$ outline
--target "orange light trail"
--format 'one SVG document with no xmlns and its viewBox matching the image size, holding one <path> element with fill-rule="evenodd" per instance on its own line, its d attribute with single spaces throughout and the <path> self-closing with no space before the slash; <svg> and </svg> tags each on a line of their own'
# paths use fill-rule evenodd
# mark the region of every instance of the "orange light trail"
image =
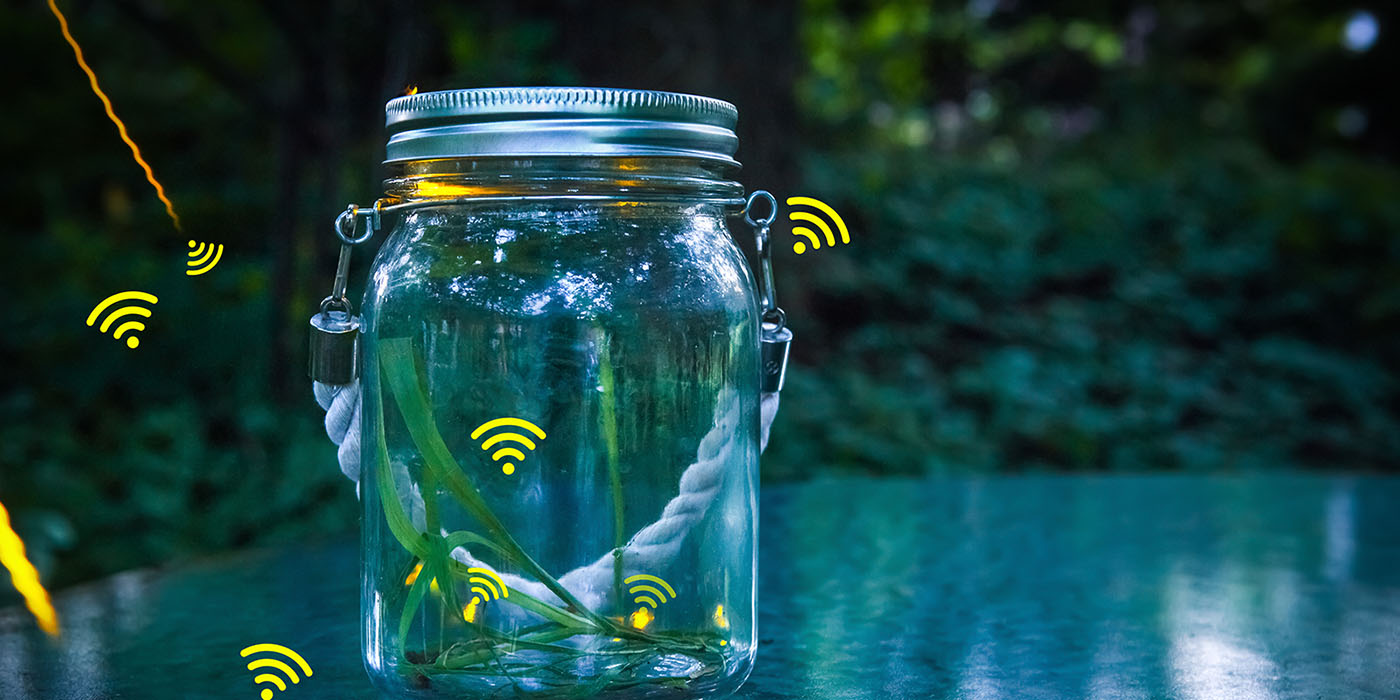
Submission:
<svg viewBox="0 0 1400 700">
<path fill-rule="evenodd" d="M 49 595 L 40 582 L 37 571 L 26 557 L 23 542 L 11 527 L 8 512 L 0 503 L 0 564 L 9 570 L 15 589 L 24 597 L 27 606 L 36 619 L 40 627 L 49 635 L 55 637 L 59 636 L 59 623 Z"/>
<path fill-rule="evenodd" d="M 111 101 L 100 87 L 95 73 L 86 62 L 80 46 L 70 32 L 66 18 L 57 6 L 55 0 L 48 0 L 48 6 L 58 20 L 63 37 L 72 48 L 78 65 L 88 78 L 92 90 L 101 101 L 108 117 L 117 127 L 121 139 L 128 145 L 137 164 L 144 170 L 147 180 L 154 188 L 158 197 L 163 204 L 177 231 L 182 230 L 179 218 L 159 181 L 155 178 L 152 168 L 143 158 L 137 145 L 130 137 L 123 121 L 115 114 Z"/>
</svg>

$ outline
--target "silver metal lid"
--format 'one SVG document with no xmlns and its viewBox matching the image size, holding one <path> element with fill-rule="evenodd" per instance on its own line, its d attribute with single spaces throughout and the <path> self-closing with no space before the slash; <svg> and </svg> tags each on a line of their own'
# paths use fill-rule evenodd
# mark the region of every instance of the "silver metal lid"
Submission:
<svg viewBox="0 0 1400 700">
<path fill-rule="evenodd" d="M 424 93 L 395 98 L 386 104 L 386 126 L 389 132 L 386 162 L 423 159 L 498 156 L 552 156 L 689 157 L 735 164 L 737 110 L 732 104 L 716 99 L 679 93 L 605 88 L 520 87 L 467 89 Z"/>
</svg>

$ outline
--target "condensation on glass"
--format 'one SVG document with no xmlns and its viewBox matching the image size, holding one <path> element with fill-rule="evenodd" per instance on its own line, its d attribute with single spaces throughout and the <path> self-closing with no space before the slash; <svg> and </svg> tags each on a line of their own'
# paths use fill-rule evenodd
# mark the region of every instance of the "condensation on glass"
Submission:
<svg viewBox="0 0 1400 700">
<path fill-rule="evenodd" d="M 363 560 L 363 646 L 367 671 L 381 691 L 400 697 L 719 697 L 733 692 L 749 674 L 755 654 L 754 612 L 759 424 L 758 310 L 754 280 L 726 225 L 742 204 L 731 104 L 695 96 L 629 90 L 521 88 L 450 91 L 401 97 L 387 104 L 389 177 L 385 188 L 399 218 L 373 263 L 363 306 L 362 440 Z"/>
</svg>

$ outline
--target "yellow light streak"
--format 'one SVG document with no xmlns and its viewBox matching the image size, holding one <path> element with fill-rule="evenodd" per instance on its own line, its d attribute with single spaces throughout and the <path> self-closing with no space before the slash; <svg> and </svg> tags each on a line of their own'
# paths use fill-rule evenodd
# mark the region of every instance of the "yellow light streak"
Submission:
<svg viewBox="0 0 1400 700">
<path fill-rule="evenodd" d="M 41 629 L 51 636 L 56 637 L 60 635 L 59 622 L 48 592 L 42 586 L 37 571 L 27 558 L 25 554 L 24 544 L 11 527 L 8 512 L 0 503 L 0 564 L 10 571 L 12 581 L 16 590 L 22 595 L 28 608 L 34 616 Z"/>
<path fill-rule="evenodd" d="M 163 204 L 177 231 L 182 231 L 181 223 L 172 203 L 166 195 L 163 186 L 156 178 L 151 167 L 142 156 L 137 145 L 131 138 L 124 123 L 115 113 L 111 101 L 100 87 L 96 74 L 86 62 L 81 47 L 70 32 L 66 18 L 57 6 L 55 0 L 48 0 L 48 6 L 58 20 L 63 37 L 73 50 L 79 67 L 88 77 L 91 89 L 101 101 L 108 117 L 117 126 L 120 137 L 129 147 L 136 162 L 144 171 L 147 180 L 154 188 L 158 197 Z"/>
<path fill-rule="evenodd" d="M 405 195 L 410 198 L 458 198 L 518 194 L 510 189 L 503 187 L 492 187 L 476 185 L 465 185 L 427 180 L 411 180 L 405 184 L 413 190 Z"/>
</svg>

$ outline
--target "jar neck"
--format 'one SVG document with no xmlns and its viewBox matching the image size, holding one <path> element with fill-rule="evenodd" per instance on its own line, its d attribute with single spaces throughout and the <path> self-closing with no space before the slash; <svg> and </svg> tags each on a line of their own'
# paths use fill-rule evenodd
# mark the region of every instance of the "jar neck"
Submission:
<svg viewBox="0 0 1400 700">
<path fill-rule="evenodd" d="M 406 202 L 461 199 L 477 197 L 603 198 L 614 197 L 620 200 L 675 199 L 742 205 L 743 187 L 731 178 L 737 169 L 735 165 L 690 158 L 634 157 L 553 157 L 444 159 L 403 161 L 388 164 L 389 176 L 384 182 L 385 192 L 391 198 Z"/>
</svg>

